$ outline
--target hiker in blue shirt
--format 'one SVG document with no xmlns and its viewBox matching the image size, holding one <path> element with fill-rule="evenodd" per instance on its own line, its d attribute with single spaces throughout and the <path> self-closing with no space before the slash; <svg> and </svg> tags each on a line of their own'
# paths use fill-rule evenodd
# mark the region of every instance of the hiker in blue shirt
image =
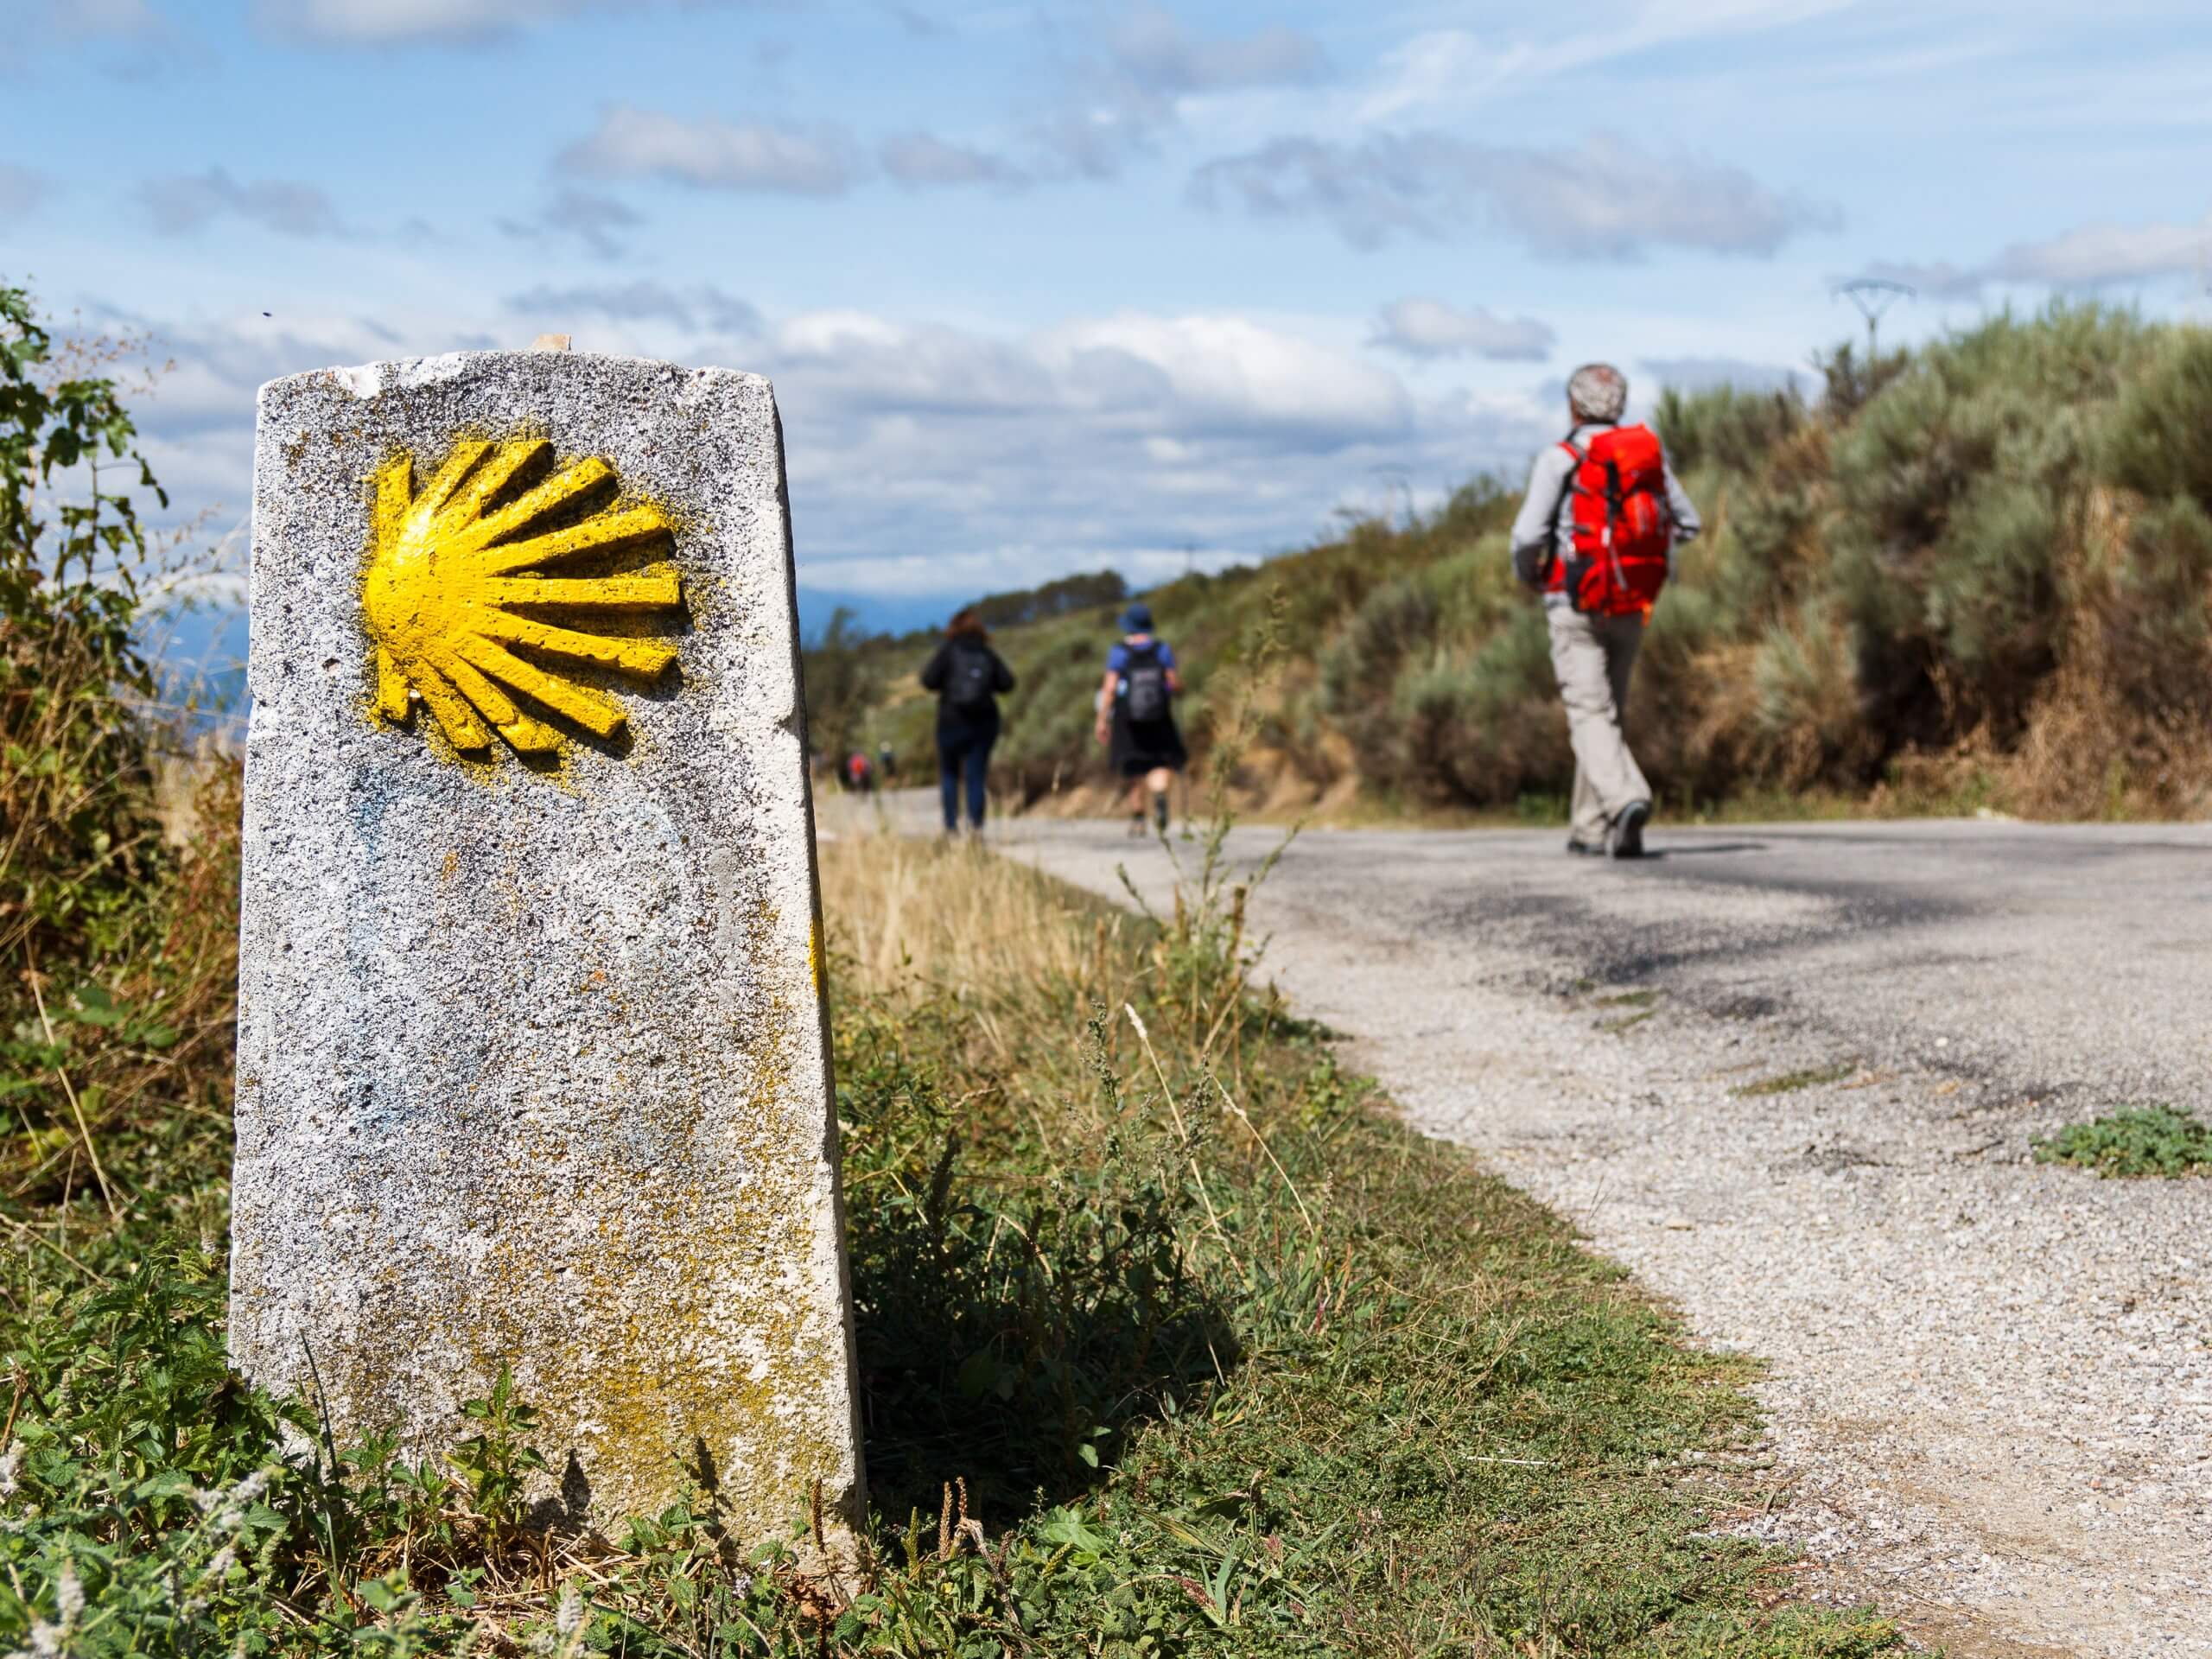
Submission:
<svg viewBox="0 0 2212 1659">
<path fill-rule="evenodd" d="M 988 631 L 972 607 L 957 612 L 948 624 L 946 638 L 921 672 L 920 684 L 940 696 L 936 728 L 944 820 L 947 836 L 957 833 L 963 784 L 971 831 L 980 831 L 986 815 L 988 758 L 1001 730 L 998 697 L 1013 691 L 1014 675 L 988 642 Z"/>
<path fill-rule="evenodd" d="M 1163 835 L 1169 823 L 1168 793 L 1175 774 L 1185 766 L 1188 756 L 1173 715 L 1173 699 L 1183 690 L 1173 649 L 1153 634 L 1154 622 L 1148 606 L 1138 601 L 1129 605 L 1122 620 L 1125 637 L 1109 649 L 1104 678 L 1098 695 L 1095 738 L 1109 747 L 1109 768 L 1116 778 L 1128 780 L 1131 835 L 1146 834 L 1145 794 L 1149 791 L 1153 819 Z"/>
</svg>

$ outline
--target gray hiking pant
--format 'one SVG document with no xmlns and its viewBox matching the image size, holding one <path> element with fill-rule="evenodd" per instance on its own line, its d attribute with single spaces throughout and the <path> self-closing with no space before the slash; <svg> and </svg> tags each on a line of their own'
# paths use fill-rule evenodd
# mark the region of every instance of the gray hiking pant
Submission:
<svg viewBox="0 0 2212 1659">
<path fill-rule="evenodd" d="M 1546 606 L 1552 659 L 1568 724 L 1576 765 L 1571 815 L 1571 836 L 1580 842 L 1600 844 L 1611 821 L 1632 801 L 1650 801 L 1650 788 L 1625 742 L 1623 726 L 1632 669 L 1644 626 L 1641 616 L 1603 617 L 1578 613 L 1563 602 Z"/>
</svg>

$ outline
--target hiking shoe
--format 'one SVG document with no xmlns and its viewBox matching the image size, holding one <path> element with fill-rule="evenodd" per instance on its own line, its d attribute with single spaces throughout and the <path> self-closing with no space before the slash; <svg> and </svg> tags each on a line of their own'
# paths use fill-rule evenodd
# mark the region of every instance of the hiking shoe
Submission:
<svg viewBox="0 0 2212 1659">
<path fill-rule="evenodd" d="M 1652 811 L 1649 802 L 1632 802 L 1622 810 L 1607 829 L 1606 851 L 1614 859 L 1634 859 L 1643 857 L 1643 830 Z"/>
<path fill-rule="evenodd" d="M 1606 849 L 1603 845 L 1586 842 L 1571 837 L 1566 844 L 1566 851 L 1570 855 L 1587 856 L 1604 856 Z"/>
</svg>

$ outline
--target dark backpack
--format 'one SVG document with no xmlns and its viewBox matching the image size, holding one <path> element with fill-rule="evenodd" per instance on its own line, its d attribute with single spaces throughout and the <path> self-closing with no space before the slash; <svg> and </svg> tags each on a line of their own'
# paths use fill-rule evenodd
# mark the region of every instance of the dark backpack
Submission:
<svg viewBox="0 0 2212 1659">
<path fill-rule="evenodd" d="M 948 665 L 944 696 L 950 708 L 961 715 L 975 718 L 987 716 L 995 709 L 994 698 L 997 668 L 989 650 L 978 646 L 956 645 Z"/>
<path fill-rule="evenodd" d="M 1166 669 L 1156 645 L 1127 647 L 1128 656 L 1122 676 L 1127 691 L 1127 709 L 1130 721 L 1138 723 L 1154 723 L 1168 717 L 1170 693 Z"/>
</svg>

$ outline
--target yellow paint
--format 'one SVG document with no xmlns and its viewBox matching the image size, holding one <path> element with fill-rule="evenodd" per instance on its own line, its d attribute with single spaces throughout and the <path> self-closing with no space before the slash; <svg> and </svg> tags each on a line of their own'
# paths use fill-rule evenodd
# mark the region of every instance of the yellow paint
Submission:
<svg viewBox="0 0 2212 1659">
<path fill-rule="evenodd" d="M 490 505 L 522 475 L 550 460 L 551 445 L 541 437 L 501 442 L 464 437 L 418 493 L 414 487 L 414 457 L 402 453 L 380 468 L 375 478 L 372 550 L 363 591 L 363 615 L 373 645 L 376 709 L 394 722 L 407 719 L 413 698 L 427 705 L 455 750 L 484 751 L 495 732 L 518 752 L 544 756 L 561 748 L 561 733 L 532 710 L 543 709 L 604 739 L 622 729 L 626 715 L 614 698 L 569 676 L 562 662 L 583 663 L 650 678 L 677 660 L 675 646 L 661 641 L 565 626 L 518 611 L 650 612 L 676 607 L 681 597 L 678 575 L 664 567 L 622 575 L 562 576 L 537 568 L 579 555 L 625 553 L 671 537 L 671 519 L 656 505 L 620 502 L 545 530 L 531 526 L 614 482 L 613 468 L 596 457 L 571 461 L 495 508 Z"/>
</svg>

